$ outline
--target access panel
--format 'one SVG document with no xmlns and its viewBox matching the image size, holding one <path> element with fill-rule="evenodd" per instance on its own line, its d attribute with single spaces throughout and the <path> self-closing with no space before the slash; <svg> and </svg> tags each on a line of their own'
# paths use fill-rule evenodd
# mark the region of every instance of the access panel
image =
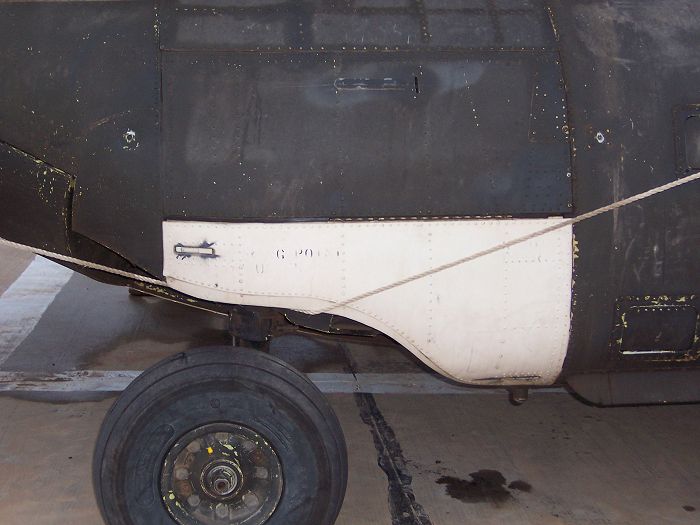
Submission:
<svg viewBox="0 0 700 525">
<path fill-rule="evenodd" d="M 565 215 L 572 210 L 566 97 L 558 57 L 545 8 L 525 2 L 523 9 L 491 9 L 444 1 L 422 3 L 422 11 L 396 5 L 379 7 L 302 3 L 298 4 L 221 2 L 216 7 L 172 6 L 163 16 L 163 129 L 165 210 L 167 218 L 221 220 L 398 217 L 518 216 Z M 445 24 L 450 17 L 463 23 Z"/>
</svg>

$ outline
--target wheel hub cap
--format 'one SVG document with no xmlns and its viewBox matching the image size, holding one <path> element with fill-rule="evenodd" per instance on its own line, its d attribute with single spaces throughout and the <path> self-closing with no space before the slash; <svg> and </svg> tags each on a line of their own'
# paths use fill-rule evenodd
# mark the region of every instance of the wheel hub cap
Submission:
<svg viewBox="0 0 700 525">
<path fill-rule="evenodd" d="M 168 511 L 179 525 L 263 525 L 274 512 L 281 498 L 283 486 L 282 470 L 278 456 L 270 444 L 260 435 L 251 429 L 240 425 L 224 423 L 216 423 L 197 428 L 185 435 L 173 445 L 166 456 L 161 473 L 161 495 Z"/>
<path fill-rule="evenodd" d="M 211 463 L 203 470 L 202 475 L 201 484 L 202 488 L 211 498 L 223 500 L 235 494 L 237 489 L 240 485 L 242 475 L 239 464 L 225 460 L 218 460 Z"/>
</svg>

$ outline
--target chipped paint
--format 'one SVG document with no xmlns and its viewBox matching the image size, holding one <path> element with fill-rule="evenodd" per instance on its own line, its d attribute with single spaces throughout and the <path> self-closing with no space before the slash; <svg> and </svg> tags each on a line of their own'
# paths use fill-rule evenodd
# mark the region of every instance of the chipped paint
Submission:
<svg viewBox="0 0 700 525">
<path fill-rule="evenodd" d="M 122 146 L 122 150 L 134 150 L 139 148 L 140 144 L 136 133 L 134 130 L 128 129 L 122 136 L 123 141 Z"/>
<path fill-rule="evenodd" d="M 622 297 L 617 300 L 615 308 L 615 319 L 611 341 L 611 353 L 621 359 L 634 359 L 658 362 L 691 362 L 700 359 L 700 302 L 695 294 L 677 295 L 662 294 L 658 295 L 631 296 Z M 696 314 L 695 330 L 690 348 L 643 349 L 623 351 L 623 343 L 625 339 L 625 331 L 630 328 L 628 313 L 636 311 L 687 311 L 692 308 Z"/>
</svg>

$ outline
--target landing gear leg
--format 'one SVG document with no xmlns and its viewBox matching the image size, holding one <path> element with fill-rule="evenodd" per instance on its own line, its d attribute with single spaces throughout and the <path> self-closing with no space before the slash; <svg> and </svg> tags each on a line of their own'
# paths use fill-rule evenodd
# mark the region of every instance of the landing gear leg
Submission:
<svg viewBox="0 0 700 525">
<path fill-rule="evenodd" d="M 231 335 L 234 347 L 249 348 L 265 352 L 269 352 L 272 337 L 275 330 L 274 326 L 280 323 L 281 316 L 276 312 L 271 314 L 270 310 L 242 307 L 238 307 L 231 310 L 229 314 L 229 332 Z"/>
<path fill-rule="evenodd" d="M 238 348 L 243 348 L 254 349 L 265 353 L 269 352 L 270 348 L 271 340 L 259 341 L 252 341 L 244 339 L 234 336 L 233 338 L 234 346 Z"/>
</svg>

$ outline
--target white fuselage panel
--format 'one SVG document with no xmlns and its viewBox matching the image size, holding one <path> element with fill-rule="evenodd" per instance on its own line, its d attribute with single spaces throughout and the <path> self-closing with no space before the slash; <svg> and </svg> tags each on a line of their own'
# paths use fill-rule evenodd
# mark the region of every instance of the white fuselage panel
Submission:
<svg viewBox="0 0 700 525">
<path fill-rule="evenodd" d="M 201 299 L 233 304 L 277 307 L 309 312 L 330 312 L 364 323 L 395 339 L 433 369 L 457 381 L 475 384 L 551 384 L 561 371 L 569 339 L 572 275 L 572 231 L 570 226 L 345 306 L 333 306 L 343 300 L 563 221 L 560 217 L 547 219 L 423 220 L 262 223 L 227 223 L 172 221 L 164 222 L 164 276 L 172 288 Z"/>
</svg>

